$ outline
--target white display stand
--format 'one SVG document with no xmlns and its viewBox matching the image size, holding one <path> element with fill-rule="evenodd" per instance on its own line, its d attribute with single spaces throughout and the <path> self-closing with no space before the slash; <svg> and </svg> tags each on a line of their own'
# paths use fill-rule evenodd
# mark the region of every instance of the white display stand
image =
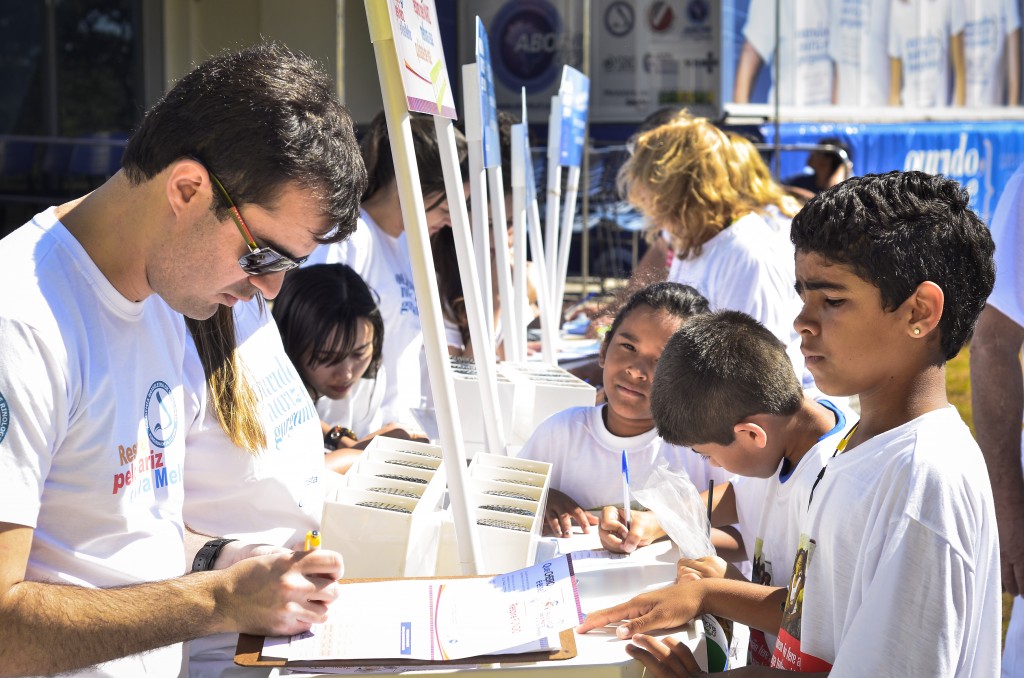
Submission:
<svg viewBox="0 0 1024 678">
<path fill-rule="evenodd" d="M 339 488 L 335 496 L 326 498 L 322 519 L 322 547 L 339 552 L 344 557 L 345 578 L 401 577 L 430 576 L 434 575 L 442 503 L 445 494 L 446 476 L 440 447 L 417 442 L 378 436 L 373 439 L 344 477 L 345 485 Z"/>
<path fill-rule="evenodd" d="M 540 423 L 552 415 L 570 407 L 593 406 L 596 396 L 595 388 L 564 369 L 537 361 L 504 362 L 497 365 L 497 383 L 499 414 L 502 428 L 506 433 L 508 445 L 517 447 L 523 445 Z M 463 439 L 468 457 L 486 449 L 485 413 L 479 395 L 478 376 L 473 361 L 452 358 L 452 371 Z"/>
<path fill-rule="evenodd" d="M 549 489 L 551 463 L 528 460 L 520 460 L 501 455 L 482 453 L 475 456 L 470 464 L 467 485 L 471 503 L 475 508 L 483 558 L 482 571 L 486 573 L 499 573 L 512 571 L 533 565 L 536 561 L 537 544 L 543 529 L 543 515 Z M 437 564 L 437 576 L 453 576 L 458 574 L 453 523 L 446 520 L 442 527 Z"/>
<path fill-rule="evenodd" d="M 345 476 L 345 485 L 325 501 L 322 522 L 322 547 L 340 552 L 344 560 L 346 578 L 389 578 L 461 575 L 453 518 L 445 503 L 445 472 L 440 446 L 379 436 L 373 439 Z M 550 482 L 550 463 L 479 453 L 468 466 L 466 490 L 482 548 L 481 573 L 496 574 L 515 570 L 534 564 L 538 539 L 543 529 L 543 513 Z"/>
</svg>

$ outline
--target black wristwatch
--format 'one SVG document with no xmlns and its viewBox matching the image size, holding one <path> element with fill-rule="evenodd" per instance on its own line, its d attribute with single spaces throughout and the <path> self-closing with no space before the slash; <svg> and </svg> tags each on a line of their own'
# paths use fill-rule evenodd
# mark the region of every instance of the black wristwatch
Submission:
<svg viewBox="0 0 1024 678">
<path fill-rule="evenodd" d="M 208 571 L 214 569 L 214 565 L 221 551 L 226 544 L 238 540 L 227 538 L 218 538 L 209 541 L 199 550 L 195 557 L 192 565 L 191 572 L 197 572 Z"/>
<path fill-rule="evenodd" d="M 328 431 L 324 436 L 324 446 L 326 450 L 332 451 L 337 450 L 340 445 L 341 438 L 348 438 L 352 440 L 359 440 L 352 430 L 341 426 L 335 426 Z"/>
</svg>

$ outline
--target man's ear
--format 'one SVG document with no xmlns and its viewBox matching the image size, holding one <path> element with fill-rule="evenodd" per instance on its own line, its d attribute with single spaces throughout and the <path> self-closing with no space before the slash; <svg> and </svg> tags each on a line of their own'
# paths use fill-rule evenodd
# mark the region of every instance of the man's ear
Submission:
<svg viewBox="0 0 1024 678">
<path fill-rule="evenodd" d="M 767 433 L 763 427 L 748 419 L 736 424 L 733 429 L 736 440 L 741 442 L 745 445 L 751 445 L 758 449 L 762 449 L 766 447 L 767 443 Z"/>
<path fill-rule="evenodd" d="M 599 350 L 598 359 L 598 363 L 599 367 L 603 369 L 605 365 L 607 351 L 608 345 L 608 340 L 607 335 L 601 342 Z"/>
<path fill-rule="evenodd" d="M 204 193 L 209 192 L 210 184 L 209 174 L 202 164 L 189 158 L 184 158 L 173 163 L 168 172 L 166 184 L 166 195 L 169 205 L 176 216 L 180 217 L 185 211 L 199 207 L 208 207 L 202 203 Z"/>
<path fill-rule="evenodd" d="M 911 337 L 918 338 L 926 336 L 936 329 L 941 318 L 944 306 L 944 292 L 935 282 L 925 281 L 918 285 L 914 291 L 902 305 L 908 310 L 906 331 Z"/>
</svg>

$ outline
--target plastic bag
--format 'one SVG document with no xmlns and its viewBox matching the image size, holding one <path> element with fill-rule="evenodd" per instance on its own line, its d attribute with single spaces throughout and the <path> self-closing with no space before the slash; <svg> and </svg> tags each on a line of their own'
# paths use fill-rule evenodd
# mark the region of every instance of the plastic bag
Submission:
<svg viewBox="0 0 1024 678">
<path fill-rule="evenodd" d="M 631 492 L 634 498 L 645 507 L 654 512 L 667 535 L 677 546 L 682 557 L 692 559 L 716 554 L 709 535 L 710 528 L 706 507 L 701 500 L 698 491 L 684 471 L 670 469 L 666 460 L 662 460 L 646 478 L 639 479 Z"/>
</svg>

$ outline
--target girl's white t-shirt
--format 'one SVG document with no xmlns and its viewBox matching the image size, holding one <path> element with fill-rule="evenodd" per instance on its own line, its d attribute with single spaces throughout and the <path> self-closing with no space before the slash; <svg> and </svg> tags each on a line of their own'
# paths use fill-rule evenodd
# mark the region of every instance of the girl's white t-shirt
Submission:
<svg viewBox="0 0 1024 678">
<path fill-rule="evenodd" d="M 569 496 L 586 509 L 599 509 L 609 505 L 623 505 L 621 453 L 626 450 L 631 482 L 642 483 L 664 459 L 670 469 L 687 475 L 699 492 L 707 489 L 709 480 L 713 478 L 719 484 L 733 477 L 723 469 L 710 466 L 705 459 L 688 448 L 672 445 L 660 438 L 654 428 L 644 434 L 626 438 L 613 435 L 604 424 L 602 411 L 606 404 L 598 406 L 569 408 L 553 415 L 540 424 L 524 445 L 517 456 L 551 463 L 551 487 Z"/>
</svg>

